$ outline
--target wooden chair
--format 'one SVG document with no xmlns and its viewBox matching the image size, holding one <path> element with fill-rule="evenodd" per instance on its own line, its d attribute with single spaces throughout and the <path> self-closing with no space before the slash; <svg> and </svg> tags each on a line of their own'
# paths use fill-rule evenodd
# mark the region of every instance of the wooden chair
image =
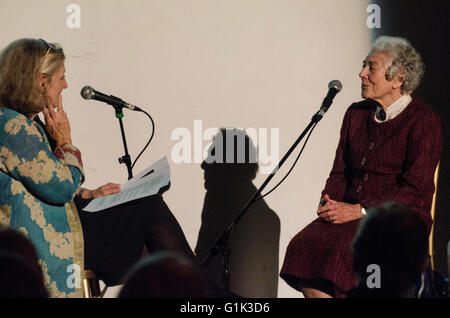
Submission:
<svg viewBox="0 0 450 318">
<path fill-rule="evenodd" d="M 431 269 L 431 277 L 433 277 L 433 273 L 435 269 L 434 258 L 435 254 L 434 247 L 434 232 L 435 212 L 435 208 L 437 191 L 438 183 L 439 170 L 440 162 L 438 164 L 435 171 L 434 178 L 435 190 L 433 196 L 431 211 L 430 210 L 432 220 L 433 222 L 429 238 L 429 253 L 428 262 L 427 266 Z M 420 282 L 416 288 L 418 288 L 417 294 L 417 298 L 422 298 L 426 283 L 425 282 L 427 269 L 421 274 Z M 450 264 L 449 267 L 450 268 Z"/>
<path fill-rule="evenodd" d="M 94 271 L 88 269 L 84 271 L 83 287 L 84 293 L 84 298 L 103 298 L 105 294 L 108 287 L 106 284 L 103 290 L 100 289 L 100 280 Z"/>
<path fill-rule="evenodd" d="M 439 170 L 440 163 L 439 162 L 436 168 L 434 177 L 435 191 L 433 197 L 431 212 L 431 215 L 433 222 L 429 239 L 429 251 L 431 266 L 432 270 L 436 269 L 435 268 L 434 263 L 435 250 L 434 252 L 434 231 L 435 211 L 435 207 L 437 191 L 438 184 Z"/>
<path fill-rule="evenodd" d="M 87 268 L 84 272 L 83 286 L 84 294 L 84 298 L 103 298 L 108 288 L 108 287 L 105 283 L 105 287 L 101 291 L 100 284 L 100 279 L 96 274 L 95 272 Z M 149 255 L 149 253 L 146 247 L 144 247 L 141 254 L 141 259 Z"/>
</svg>

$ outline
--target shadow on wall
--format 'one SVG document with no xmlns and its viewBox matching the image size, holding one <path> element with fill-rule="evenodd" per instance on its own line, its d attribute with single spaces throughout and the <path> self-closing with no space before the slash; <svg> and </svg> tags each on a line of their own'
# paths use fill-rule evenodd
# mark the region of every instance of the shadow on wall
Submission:
<svg viewBox="0 0 450 318">
<path fill-rule="evenodd" d="M 234 220 L 257 190 L 251 181 L 255 178 L 258 167 L 256 160 L 256 150 L 251 140 L 243 130 L 223 129 L 215 136 L 207 157 L 201 166 L 204 171 L 205 187 L 207 191 L 205 196 L 202 214 L 202 222 L 195 251 L 199 261 L 203 260 L 223 232 Z M 280 221 L 276 213 L 270 209 L 264 200 L 260 199 L 251 206 L 233 230 L 229 240 L 229 248 L 231 252 L 229 259 L 230 289 L 233 293 L 245 297 L 262 297 L 273 298 L 277 297 L 279 266 L 279 251 Z M 223 262 L 223 256 L 219 253 L 204 267 L 214 281 L 221 285 Z"/>
</svg>

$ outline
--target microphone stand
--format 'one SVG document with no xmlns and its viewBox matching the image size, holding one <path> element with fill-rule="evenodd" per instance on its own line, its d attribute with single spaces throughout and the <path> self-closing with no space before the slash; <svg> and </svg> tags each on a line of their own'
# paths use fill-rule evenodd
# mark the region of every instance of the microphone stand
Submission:
<svg viewBox="0 0 450 318">
<path fill-rule="evenodd" d="M 229 257 L 231 252 L 228 244 L 232 231 L 236 226 L 253 203 L 256 202 L 261 193 L 284 163 L 295 149 L 307 133 L 322 119 L 324 114 L 327 110 L 327 108 L 321 108 L 312 118 L 309 124 L 286 153 L 272 172 L 248 202 L 242 209 L 235 219 L 225 230 L 215 242 L 213 246 L 204 258 L 201 263 L 203 266 L 207 266 L 214 256 L 221 252 L 223 259 L 222 278 L 222 286 L 225 291 L 229 292 L 230 284 L 229 261 Z"/>
<path fill-rule="evenodd" d="M 126 165 L 128 173 L 128 180 L 134 177 L 133 176 L 131 165 L 131 158 L 128 152 L 127 144 L 124 129 L 122 118 L 124 117 L 123 111 L 123 107 L 114 105 L 113 106 L 115 109 L 115 114 L 119 121 L 122 139 L 124 147 L 125 155 L 119 158 L 118 159 L 119 163 L 122 164 L 124 163 Z"/>
</svg>

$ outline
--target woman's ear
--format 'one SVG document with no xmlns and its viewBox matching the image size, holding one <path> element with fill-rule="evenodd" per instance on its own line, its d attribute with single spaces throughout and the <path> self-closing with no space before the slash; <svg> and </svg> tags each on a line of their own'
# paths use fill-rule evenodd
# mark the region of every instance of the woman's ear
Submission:
<svg viewBox="0 0 450 318">
<path fill-rule="evenodd" d="M 399 88 L 403 85 L 404 81 L 404 75 L 402 74 L 397 74 L 393 80 L 392 83 L 392 85 L 394 89 Z"/>
<path fill-rule="evenodd" d="M 46 75 L 44 74 L 40 74 L 38 77 L 38 84 L 39 88 L 43 89 L 47 88 L 48 83 L 48 79 Z"/>
</svg>

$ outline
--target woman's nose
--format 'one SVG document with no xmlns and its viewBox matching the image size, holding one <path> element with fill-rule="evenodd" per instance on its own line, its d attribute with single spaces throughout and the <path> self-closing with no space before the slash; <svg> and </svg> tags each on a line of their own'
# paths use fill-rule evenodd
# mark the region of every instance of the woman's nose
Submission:
<svg viewBox="0 0 450 318">
<path fill-rule="evenodd" d="M 367 76 L 367 67 L 363 67 L 359 74 L 359 76 L 362 80 L 362 78 L 366 78 Z"/>
</svg>

